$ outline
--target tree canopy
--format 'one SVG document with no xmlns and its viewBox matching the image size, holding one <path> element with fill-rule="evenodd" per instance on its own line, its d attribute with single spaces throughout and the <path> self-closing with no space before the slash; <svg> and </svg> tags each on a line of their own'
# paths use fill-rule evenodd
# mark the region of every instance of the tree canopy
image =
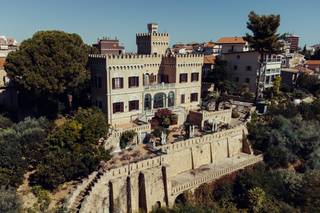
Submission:
<svg viewBox="0 0 320 213">
<path fill-rule="evenodd" d="M 18 50 L 9 54 L 6 60 L 5 69 L 13 83 L 19 92 L 19 103 L 23 105 L 22 110 L 28 107 L 35 108 L 40 115 L 56 116 L 57 111 L 61 111 L 59 108 L 65 109 L 69 107 L 71 100 L 69 100 L 72 96 L 74 104 L 86 100 L 86 92 L 89 87 L 89 73 L 86 68 L 87 64 L 89 48 L 83 42 L 80 36 L 76 34 L 72 34 L 61 31 L 39 31 L 33 35 L 33 37 L 22 42 Z M 26 110 L 30 114 L 30 108 Z"/>
<path fill-rule="evenodd" d="M 246 33 L 246 39 L 249 43 L 252 48 L 260 53 L 265 53 L 270 54 L 279 52 L 282 45 L 279 41 L 280 36 L 277 32 L 280 25 L 280 15 L 258 15 L 252 10 L 248 16 L 249 19 L 247 23 L 247 27 L 253 34 Z"/>
<path fill-rule="evenodd" d="M 32 38 L 23 41 L 18 51 L 12 52 L 9 54 L 6 60 L 5 69 L 11 79 L 21 88 L 43 94 L 62 94 L 66 92 L 72 92 L 85 83 L 88 79 L 88 73 L 86 69 L 86 65 L 88 56 L 87 47 L 83 42 L 80 36 L 76 34 L 71 34 L 60 31 L 41 31 L 34 34 Z"/>
</svg>

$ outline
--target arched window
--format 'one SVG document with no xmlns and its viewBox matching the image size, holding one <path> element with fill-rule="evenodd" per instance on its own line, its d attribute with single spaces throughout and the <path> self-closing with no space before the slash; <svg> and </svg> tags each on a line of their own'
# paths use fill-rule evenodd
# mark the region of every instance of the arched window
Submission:
<svg viewBox="0 0 320 213">
<path fill-rule="evenodd" d="M 174 105 L 175 97 L 174 92 L 170 91 L 172 92 L 169 92 L 168 97 L 168 107 L 173 107 Z"/>
<path fill-rule="evenodd" d="M 144 75 L 144 85 L 147 86 L 150 84 L 150 78 L 148 73 L 147 73 L 145 74 Z"/>
<path fill-rule="evenodd" d="M 145 96 L 144 103 L 144 110 L 146 111 L 151 110 L 151 103 L 152 99 L 150 94 L 146 94 Z"/>
<path fill-rule="evenodd" d="M 154 95 L 154 101 L 153 108 L 164 108 L 166 105 L 166 94 L 164 93 L 158 93 Z"/>
</svg>

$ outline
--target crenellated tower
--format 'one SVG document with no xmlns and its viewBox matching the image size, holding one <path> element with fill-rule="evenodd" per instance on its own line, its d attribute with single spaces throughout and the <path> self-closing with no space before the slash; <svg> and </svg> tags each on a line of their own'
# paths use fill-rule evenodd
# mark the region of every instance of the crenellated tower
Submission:
<svg viewBox="0 0 320 213">
<path fill-rule="evenodd" d="M 147 25 L 148 31 L 148 33 L 140 33 L 136 34 L 137 53 L 140 54 L 157 54 L 164 55 L 169 46 L 169 37 L 168 33 L 158 33 L 158 24 L 154 23 L 150 23 Z"/>
</svg>

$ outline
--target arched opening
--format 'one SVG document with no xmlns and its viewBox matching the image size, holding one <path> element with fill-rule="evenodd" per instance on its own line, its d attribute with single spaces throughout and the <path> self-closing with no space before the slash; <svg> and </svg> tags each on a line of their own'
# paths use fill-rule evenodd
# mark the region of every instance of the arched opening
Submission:
<svg viewBox="0 0 320 213">
<path fill-rule="evenodd" d="M 158 93 L 154 95 L 154 101 L 153 108 L 157 109 L 158 108 L 162 108 L 166 107 L 166 94 L 164 93 Z"/>
<path fill-rule="evenodd" d="M 144 100 L 144 110 L 146 111 L 151 110 L 151 106 L 152 108 L 151 104 L 152 98 L 150 94 L 146 94 Z"/>
<path fill-rule="evenodd" d="M 148 86 L 150 84 L 150 80 L 149 75 L 147 72 L 145 75 L 144 73 L 144 86 Z"/>
<path fill-rule="evenodd" d="M 170 91 L 172 92 L 169 92 L 168 97 L 168 107 L 173 107 L 174 105 L 175 97 L 174 92 Z"/>
<path fill-rule="evenodd" d="M 157 201 L 154 206 L 155 211 L 156 210 L 161 208 L 161 202 L 159 201 Z"/>
<path fill-rule="evenodd" d="M 187 200 L 184 194 L 183 193 L 179 195 L 178 195 L 175 200 L 175 204 L 181 205 L 185 205 L 187 201 Z"/>
<path fill-rule="evenodd" d="M 114 203 L 113 198 L 114 200 L 113 195 L 113 186 L 112 182 L 109 182 L 108 187 L 109 185 L 109 212 L 112 213 L 114 212 Z"/>
<path fill-rule="evenodd" d="M 141 210 L 141 212 L 147 212 L 146 194 L 145 182 L 145 178 L 143 173 L 140 173 L 138 179 L 139 195 L 139 203 L 138 201 L 139 210 Z"/>
<path fill-rule="evenodd" d="M 132 211 L 131 200 L 131 181 L 130 177 L 127 177 L 127 211 L 130 212 Z"/>
</svg>

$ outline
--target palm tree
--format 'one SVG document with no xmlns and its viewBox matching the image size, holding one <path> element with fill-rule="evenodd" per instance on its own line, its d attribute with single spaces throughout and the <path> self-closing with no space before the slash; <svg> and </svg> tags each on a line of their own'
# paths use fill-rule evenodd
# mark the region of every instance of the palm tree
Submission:
<svg viewBox="0 0 320 213">
<path fill-rule="evenodd" d="M 256 86 L 255 97 L 255 101 L 256 103 L 260 95 L 260 91 L 261 75 L 262 75 L 261 70 L 263 66 L 265 57 L 268 55 L 279 53 L 281 52 L 282 43 L 279 40 L 280 36 L 277 32 L 280 25 L 280 15 L 259 15 L 252 11 L 248 16 L 249 20 L 247 23 L 247 28 L 252 31 L 252 34 L 246 34 L 246 39 L 249 43 L 251 48 L 257 51 L 260 55 L 259 64 L 259 68 Z"/>
</svg>

